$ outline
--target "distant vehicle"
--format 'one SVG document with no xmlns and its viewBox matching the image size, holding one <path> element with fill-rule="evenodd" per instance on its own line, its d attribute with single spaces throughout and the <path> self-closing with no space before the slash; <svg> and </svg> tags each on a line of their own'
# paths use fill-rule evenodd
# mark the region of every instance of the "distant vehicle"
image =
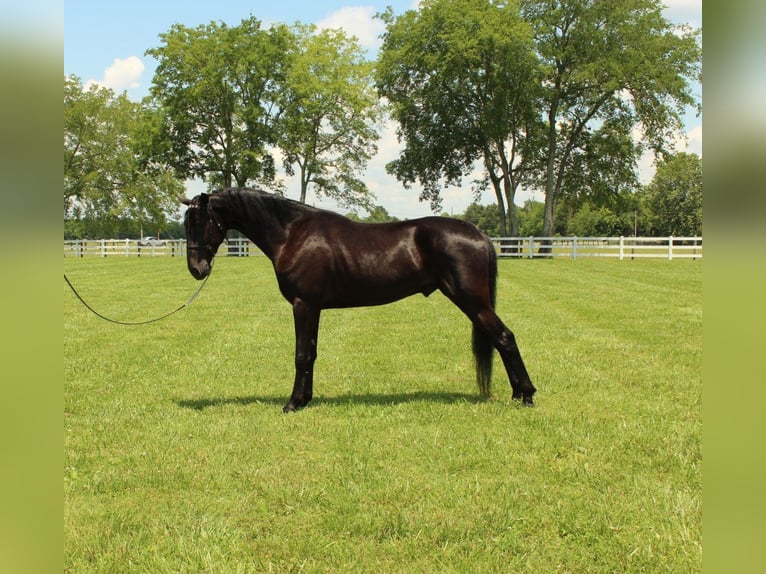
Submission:
<svg viewBox="0 0 766 574">
<path fill-rule="evenodd" d="M 149 236 L 139 239 L 138 244 L 140 246 L 150 246 L 154 247 L 161 246 L 166 246 L 166 241 L 164 240 Z"/>
</svg>

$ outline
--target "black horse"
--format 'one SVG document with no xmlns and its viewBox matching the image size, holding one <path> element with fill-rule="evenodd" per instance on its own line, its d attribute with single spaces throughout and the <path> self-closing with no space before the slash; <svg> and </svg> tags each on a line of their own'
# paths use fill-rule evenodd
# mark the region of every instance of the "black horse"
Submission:
<svg viewBox="0 0 766 574">
<path fill-rule="evenodd" d="M 209 275 L 214 256 L 229 229 L 239 230 L 257 245 L 272 262 L 282 295 L 293 307 L 296 344 L 294 388 L 283 412 L 294 411 L 308 405 L 313 393 L 313 368 L 316 357 L 320 314 L 323 309 L 386 304 L 417 293 L 427 296 L 438 289 L 463 311 L 473 323 L 473 348 L 480 394 L 490 396 L 493 346 L 500 353 L 510 381 L 513 397 L 532 407 L 535 389 L 529 377 L 513 335 L 494 311 L 497 269 L 496 253 L 490 240 L 471 224 L 455 219 L 429 217 L 401 222 L 378 224 L 357 223 L 333 212 L 317 209 L 257 189 L 233 188 L 182 200 L 188 207 L 185 216 L 188 270 L 198 281 Z"/>
</svg>

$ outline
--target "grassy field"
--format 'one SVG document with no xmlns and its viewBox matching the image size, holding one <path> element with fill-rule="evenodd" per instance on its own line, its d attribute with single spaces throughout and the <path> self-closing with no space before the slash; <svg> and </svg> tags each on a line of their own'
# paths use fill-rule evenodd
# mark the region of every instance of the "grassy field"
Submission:
<svg viewBox="0 0 766 574">
<path fill-rule="evenodd" d="M 516 406 L 498 358 L 492 400 L 481 401 L 475 388 L 468 321 L 442 296 L 414 297 L 386 307 L 328 311 L 322 317 L 313 404 L 295 415 L 281 414 L 293 377 L 293 331 L 290 307 L 280 298 L 269 262 L 264 258 L 219 258 L 210 281 L 193 305 L 165 321 L 144 327 L 117 327 L 90 315 L 64 286 L 64 571 L 73 573 L 96 572 L 696 572 L 701 570 L 701 373 L 702 277 L 700 261 L 500 261 L 497 310 L 514 332 L 538 392 L 534 410 Z M 102 313 L 124 320 L 140 320 L 163 314 L 181 304 L 196 287 L 180 258 L 64 259 L 65 272 L 87 300 Z"/>
</svg>

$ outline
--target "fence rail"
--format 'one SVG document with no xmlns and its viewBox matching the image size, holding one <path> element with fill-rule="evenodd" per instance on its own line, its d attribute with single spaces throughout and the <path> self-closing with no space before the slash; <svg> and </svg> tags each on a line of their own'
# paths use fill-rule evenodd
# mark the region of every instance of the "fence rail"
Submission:
<svg viewBox="0 0 766 574">
<path fill-rule="evenodd" d="M 500 257 L 523 258 L 564 258 L 603 257 L 623 259 L 654 258 L 675 259 L 702 259 L 702 237 L 514 237 L 493 237 L 492 240 Z M 165 240 L 158 244 L 142 245 L 137 240 L 125 239 L 117 240 L 103 239 L 99 240 L 78 240 L 64 241 L 64 257 L 154 256 L 185 256 L 185 240 Z M 247 238 L 227 239 L 227 245 L 219 249 L 219 255 L 238 256 L 262 255 L 261 251 Z"/>
<path fill-rule="evenodd" d="M 492 239 L 501 257 L 534 258 L 568 258 L 575 259 L 585 257 L 608 257 L 621 259 L 652 258 L 662 258 L 669 259 L 686 258 L 697 259 L 702 258 L 702 237 L 578 237 L 496 237 Z"/>
<path fill-rule="evenodd" d="M 96 256 L 100 257 L 115 256 L 185 256 L 185 240 L 161 240 L 160 244 L 142 245 L 140 241 L 129 239 L 102 239 L 98 240 L 64 240 L 64 257 L 77 257 Z"/>
</svg>

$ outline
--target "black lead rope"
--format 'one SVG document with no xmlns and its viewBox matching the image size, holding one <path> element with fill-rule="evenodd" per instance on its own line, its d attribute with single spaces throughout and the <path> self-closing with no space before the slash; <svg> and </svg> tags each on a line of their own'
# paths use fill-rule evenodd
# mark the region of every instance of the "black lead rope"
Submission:
<svg viewBox="0 0 766 574">
<path fill-rule="evenodd" d="M 100 318 L 111 323 L 130 326 L 150 324 L 164 319 L 174 314 L 190 305 L 198 295 L 209 279 L 210 275 L 205 278 L 199 287 L 186 302 L 174 310 L 159 317 L 144 321 L 134 322 L 121 321 L 109 318 L 97 311 L 86 302 L 78 292 L 70 281 L 64 272 L 64 279 L 80 302 L 89 310 L 94 314 Z"/>
</svg>

